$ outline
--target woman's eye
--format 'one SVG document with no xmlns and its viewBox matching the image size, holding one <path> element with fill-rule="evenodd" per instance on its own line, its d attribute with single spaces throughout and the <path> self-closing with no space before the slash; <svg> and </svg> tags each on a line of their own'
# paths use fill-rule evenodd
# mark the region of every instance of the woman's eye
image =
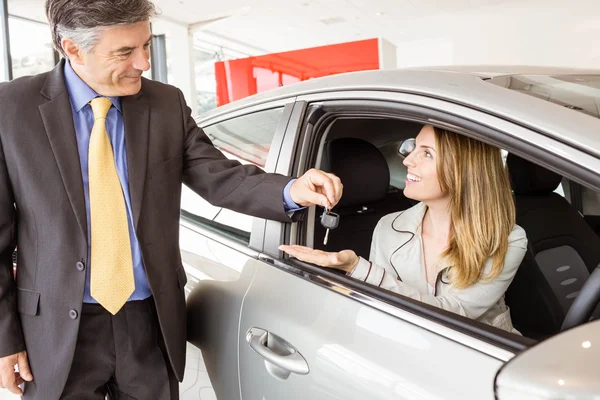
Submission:
<svg viewBox="0 0 600 400">
<path fill-rule="evenodd" d="M 425 150 L 424 153 L 425 157 L 428 158 L 432 158 L 432 154 L 427 150 Z"/>
</svg>

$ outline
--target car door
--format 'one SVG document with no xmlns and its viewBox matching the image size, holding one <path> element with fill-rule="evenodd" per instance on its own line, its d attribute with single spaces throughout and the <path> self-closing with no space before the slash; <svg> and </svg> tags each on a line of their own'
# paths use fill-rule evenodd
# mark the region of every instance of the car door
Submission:
<svg viewBox="0 0 600 400">
<path fill-rule="evenodd" d="M 215 390 L 219 398 L 232 399 L 239 397 L 237 366 L 237 336 L 241 303 L 253 274 L 253 264 L 258 263 L 259 250 L 262 245 L 262 231 L 265 221 L 212 205 L 184 185 L 182 192 L 180 230 L 180 244 L 182 259 L 188 280 L 185 289 L 190 307 L 188 318 L 191 344 L 188 344 L 185 378 L 180 386 L 181 398 L 212 398 Z M 203 122 L 201 126 L 212 141 L 227 157 L 256 165 L 268 171 L 273 171 L 293 104 L 278 102 Z M 210 346 L 202 347 L 207 342 Z"/>
<path fill-rule="evenodd" d="M 316 267 L 284 259 L 276 247 L 283 242 L 289 242 L 293 230 L 274 223 L 265 233 L 265 251 L 260 257 L 267 262 L 256 264 L 252 280 L 242 305 L 239 333 L 239 374 L 242 399 L 479 399 L 494 399 L 494 378 L 501 367 L 515 352 L 495 346 L 444 325 L 443 320 L 429 319 L 396 306 L 390 295 L 366 286 L 359 289 L 353 280 Z M 316 118 L 311 117 L 307 103 L 299 101 L 291 118 L 307 122 L 304 129 L 297 129 L 298 123 L 289 125 L 282 149 L 292 149 L 286 157 L 280 156 L 276 172 L 292 174 L 294 161 L 307 156 L 306 149 L 310 146 L 307 132 Z M 305 161 L 304 170 L 312 167 L 309 161 Z"/>
</svg>

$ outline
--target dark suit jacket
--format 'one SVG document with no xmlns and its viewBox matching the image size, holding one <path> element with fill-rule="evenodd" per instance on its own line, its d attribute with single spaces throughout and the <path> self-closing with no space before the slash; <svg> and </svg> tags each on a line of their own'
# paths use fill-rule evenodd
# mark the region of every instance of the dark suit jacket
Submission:
<svg viewBox="0 0 600 400">
<path fill-rule="evenodd" d="M 0 357 L 27 349 L 35 381 L 26 387 L 26 398 L 56 399 L 60 396 L 70 369 L 77 337 L 84 290 L 85 276 L 75 265 L 87 259 L 87 226 L 82 179 L 71 108 L 63 74 L 64 62 L 60 62 L 51 72 L 0 84 Z M 186 279 L 181 260 L 179 246 L 180 195 L 182 182 L 213 204 L 267 219 L 290 221 L 283 208 L 282 190 L 291 178 L 273 174 L 266 174 L 257 168 L 226 159 L 212 144 L 192 118 L 181 91 L 169 85 L 143 79 L 141 93 L 122 99 L 129 175 L 129 187 L 136 231 L 171 363 L 177 377 L 183 379 L 186 342 L 186 317 L 184 291 Z M 13 280 L 11 256 L 16 242 L 18 246 L 17 280 Z"/>
</svg>

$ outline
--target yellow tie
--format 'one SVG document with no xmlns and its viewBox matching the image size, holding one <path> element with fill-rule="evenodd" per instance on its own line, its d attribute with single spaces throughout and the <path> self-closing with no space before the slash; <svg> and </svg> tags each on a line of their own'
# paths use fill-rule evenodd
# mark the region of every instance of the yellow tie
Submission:
<svg viewBox="0 0 600 400">
<path fill-rule="evenodd" d="M 124 196 L 115 165 L 112 147 L 106 129 L 106 116 L 112 104 L 108 98 L 95 98 L 90 103 L 94 116 L 94 123 L 90 138 L 88 163 L 89 185 L 91 241 L 91 296 L 113 315 L 117 313 L 128 299 L 135 289 L 128 223 Z"/>
</svg>

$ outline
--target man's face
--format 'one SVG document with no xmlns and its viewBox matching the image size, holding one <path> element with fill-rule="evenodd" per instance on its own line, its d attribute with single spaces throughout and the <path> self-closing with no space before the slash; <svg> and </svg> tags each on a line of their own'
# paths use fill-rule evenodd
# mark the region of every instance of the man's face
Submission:
<svg viewBox="0 0 600 400">
<path fill-rule="evenodd" d="M 105 96 L 126 96 L 133 95 L 139 92 L 141 88 L 141 76 L 143 71 L 147 71 L 150 67 L 149 59 L 150 55 L 149 50 L 151 39 L 150 23 L 146 21 L 134 24 L 115 27 L 102 32 L 99 41 L 91 52 L 87 53 L 79 50 L 78 57 L 69 57 L 74 70 L 87 84 L 99 94 Z"/>
</svg>

